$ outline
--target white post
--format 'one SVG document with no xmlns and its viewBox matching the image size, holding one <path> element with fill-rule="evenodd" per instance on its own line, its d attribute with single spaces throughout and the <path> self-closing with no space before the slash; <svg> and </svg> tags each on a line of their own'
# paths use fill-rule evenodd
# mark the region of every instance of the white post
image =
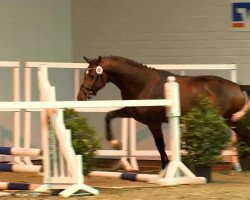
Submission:
<svg viewBox="0 0 250 200">
<path fill-rule="evenodd" d="M 166 114 L 169 120 L 169 127 L 171 139 L 171 146 L 172 158 L 170 162 L 166 167 L 161 174 L 161 178 L 149 180 L 149 182 L 153 183 L 157 183 L 163 185 L 168 185 L 191 184 L 201 184 L 206 182 L 206 179 L 202 177 L 195 177 L 195 175 L 181 162 L 180 133 L 179 121 L 180 111 L 179 84 L 175 82 L 175 77 L 168 77 L 168 82 L 164 85 L 165 93 L 166 98 L 171 101 L 171 104 L 167 106 L 166 110 Z"/>
<path fill-rule="evenodd" d="M 30 148 L 31 140 L 31 123 L 32 125 L 31 118 L 31 112 L 26 110 L 24 114 L 24 147 L 26 148 Z M 25 68 L 24 81 L 24 100 L 27 102 L 31 101 L 31 79 L 32 81 L 31 72 L 31 68 Z M 27 164 L 32 164 L 30 157 L 26 157 L 28 156 L 24 157 L 24 162 Z"/>
<path fill-rule="evenodd" d="M 80 87 L 80 69 L 74 69 L 74 99 L 76 100 L 78 93 L 78 91 Z"/>
<path fill-rule="evenodd" d="M 13 96 L 14 102 L 19 102 L 20 100 L 20 74 L 19 67 L 15 67 L 14 69 L 13 67 Z M 15 111 L 14 114 L 14 131 L 13 129 L 14 135 L 14 147 L 20 147 L 20 140 L 21 136 L 20 131 L 21 128 L 20 123 L 20 111 Z M 22 162 L 20 157 L 16 156 L 14 158 L 14 162 L 17 163 L 21 164 Z"/>
<path fill-rule="evenodd" d="M 236 83 L 237 83 L 237 69 L 232 69 L 230 75 L 231 79 L 230 80 Z"/>
<path fill-rule="evenodd" d="M 169 82 L 164 86 L 165 96 L 166 99 L 170 99 L 172 103 L 171 102 L 171 106 L 167 106 L 166 113 L 168 117 L 169 123 L 169 127 L 171 147 L 171 151 L 172 159 L 170 159 L 178 162 L 181 161 L 180 150 L 181 152 L 180 143 L 180 139 L 179 120 L 180 115 L 181 117 L 180 104 L 179 85 L 176 81 L 175 83 L 175 78 L 173 77 L 169 77 L 168 80 Z"/>
<path fill-rule="evenodd" d="M 133 169 L 134 170 L 138 171 L 139 169 L 136 156 L 133 155 L 133 154 L 136 150 L 136 143 L 137 145 L 136 138 L 137 138 L 136 135 L 136 121 L 132 118 L 129 119 L 130 125 L 130 130 L 129 128 L 130 138 L 130 150 L 132 155 L 130 155 L 130 162 Z"/>
<path fill-rule="evenodd" d="M 14 69 L 13 67 L 13 96 L 14 102 L 19 102 L 20 100 L 20 90 L 19 86 L 20 82 L 19 77 L 19 68 L 15 67 Z M 16 111 L 15 113 L 14 111 L 14 146 L 16 147 L 20 147 L 20 111 Z"/>
<path fill-rule="evenodd" d="M 128 171 L 131 171 L 133 169 L 131 165 L 128 161 L 128 159 L 127 161 L 129 155 L 128 154 L 129 153 L 128 150 L 128 123 L 129 119 L 127 118 L 122 118 L 121 121 L 121 135 L 122 147 L 122 151 L 123 151 L 127 152 L 127 155 L 122 157 L 121 158 L 120 160 L 123 168 Z"/>
</svg>

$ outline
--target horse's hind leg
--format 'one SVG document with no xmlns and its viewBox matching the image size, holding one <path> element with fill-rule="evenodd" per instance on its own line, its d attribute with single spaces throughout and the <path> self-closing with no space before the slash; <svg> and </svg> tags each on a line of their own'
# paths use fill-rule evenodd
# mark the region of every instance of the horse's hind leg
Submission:
<svg viewBox="0 0 250 200">
<path fill-rule="evenodd" d="M 165 148 L 165 144 L 162 131 L 161 124 L 157 124 L 153 123 L 149 125 L 148 126 L 152 134 L 157 148 L 160 154 L 162 166 L 161 166 L 163 170 L 166 167 L 169 162 L 169 160 L 166 153 Z"/>
<path fill-rule="evenodd" d="M 105 118 L 106 126 L 106 139 L 109 141 L 111 141 L 111 145 L 116 149 L 120 149 L 121 147 L 121 145 L 119 141 L 114 139 L 113 134 L 111 127 L 111 120 L 115 118 L 127 118 L 132 117 L 131 112 L 129 112 L 129 108 L 123 108 L 114 111 L 108 112 Z"/>
</svg>

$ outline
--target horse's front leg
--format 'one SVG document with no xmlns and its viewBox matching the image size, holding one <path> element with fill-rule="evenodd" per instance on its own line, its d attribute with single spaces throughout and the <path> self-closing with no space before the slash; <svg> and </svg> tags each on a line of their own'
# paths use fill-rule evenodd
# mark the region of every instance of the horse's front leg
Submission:
<svg viewBox="0 0 250 200">
<path fill-rule="evenodd" d="M 115 139 L 114 140 L 113 133 L 111 127 L 111 120 L 115 118 L 127 118 L 132 117 L 131 109 L 127 108 L 123 108 L 121 109 L 120 109 L 113 111 L 107 113 L 105 118 L 106 126 L 106 136 L 107 140 L 111 142 L 112 147 L 115 149 L 121 149 L 121 142 Z"/>
<path fill-rule="evenodd" d="M 152 134 L 157 148 L 160 154 L 161 159 L 162 169 L 166 169 L 164 168 L 168 165 L 169 161 L 168 157 L 165 150 L 165 144 L 163 135 L 161 125 L 161 123 L 152 123 L 148 125 L 148 126 Z"/>
</svg>

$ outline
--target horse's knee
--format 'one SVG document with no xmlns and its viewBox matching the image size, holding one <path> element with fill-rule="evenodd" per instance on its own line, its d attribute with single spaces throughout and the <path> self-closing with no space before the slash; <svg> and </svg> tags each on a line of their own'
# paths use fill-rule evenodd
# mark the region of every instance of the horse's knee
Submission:
<svg viewBox="0 0 250 200">
<path fill-rule="evenodd" d="M 109 123 L 111 119 L 111 116 L 108 112 L 105 117 L 105 121 L 107 125 Z"/>
</svg>

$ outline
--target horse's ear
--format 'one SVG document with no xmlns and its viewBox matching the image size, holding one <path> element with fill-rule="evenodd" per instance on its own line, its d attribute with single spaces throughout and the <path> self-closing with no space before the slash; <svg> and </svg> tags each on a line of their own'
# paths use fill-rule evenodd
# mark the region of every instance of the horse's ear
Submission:
<svg viewBox="0 0 250 200">
<path fill-rule="evenodd" d="M 90 64 L 91 60 L 92 59 L 87 58 L 84 56 L 83 55 L 84 60 L 88 63 Z"/>
<path fill-rule="evenodd" d="M 100 55 L 97 60 L 96 64 L 99 65 L 102 59 L 102 57 Z"/>
</svg>

